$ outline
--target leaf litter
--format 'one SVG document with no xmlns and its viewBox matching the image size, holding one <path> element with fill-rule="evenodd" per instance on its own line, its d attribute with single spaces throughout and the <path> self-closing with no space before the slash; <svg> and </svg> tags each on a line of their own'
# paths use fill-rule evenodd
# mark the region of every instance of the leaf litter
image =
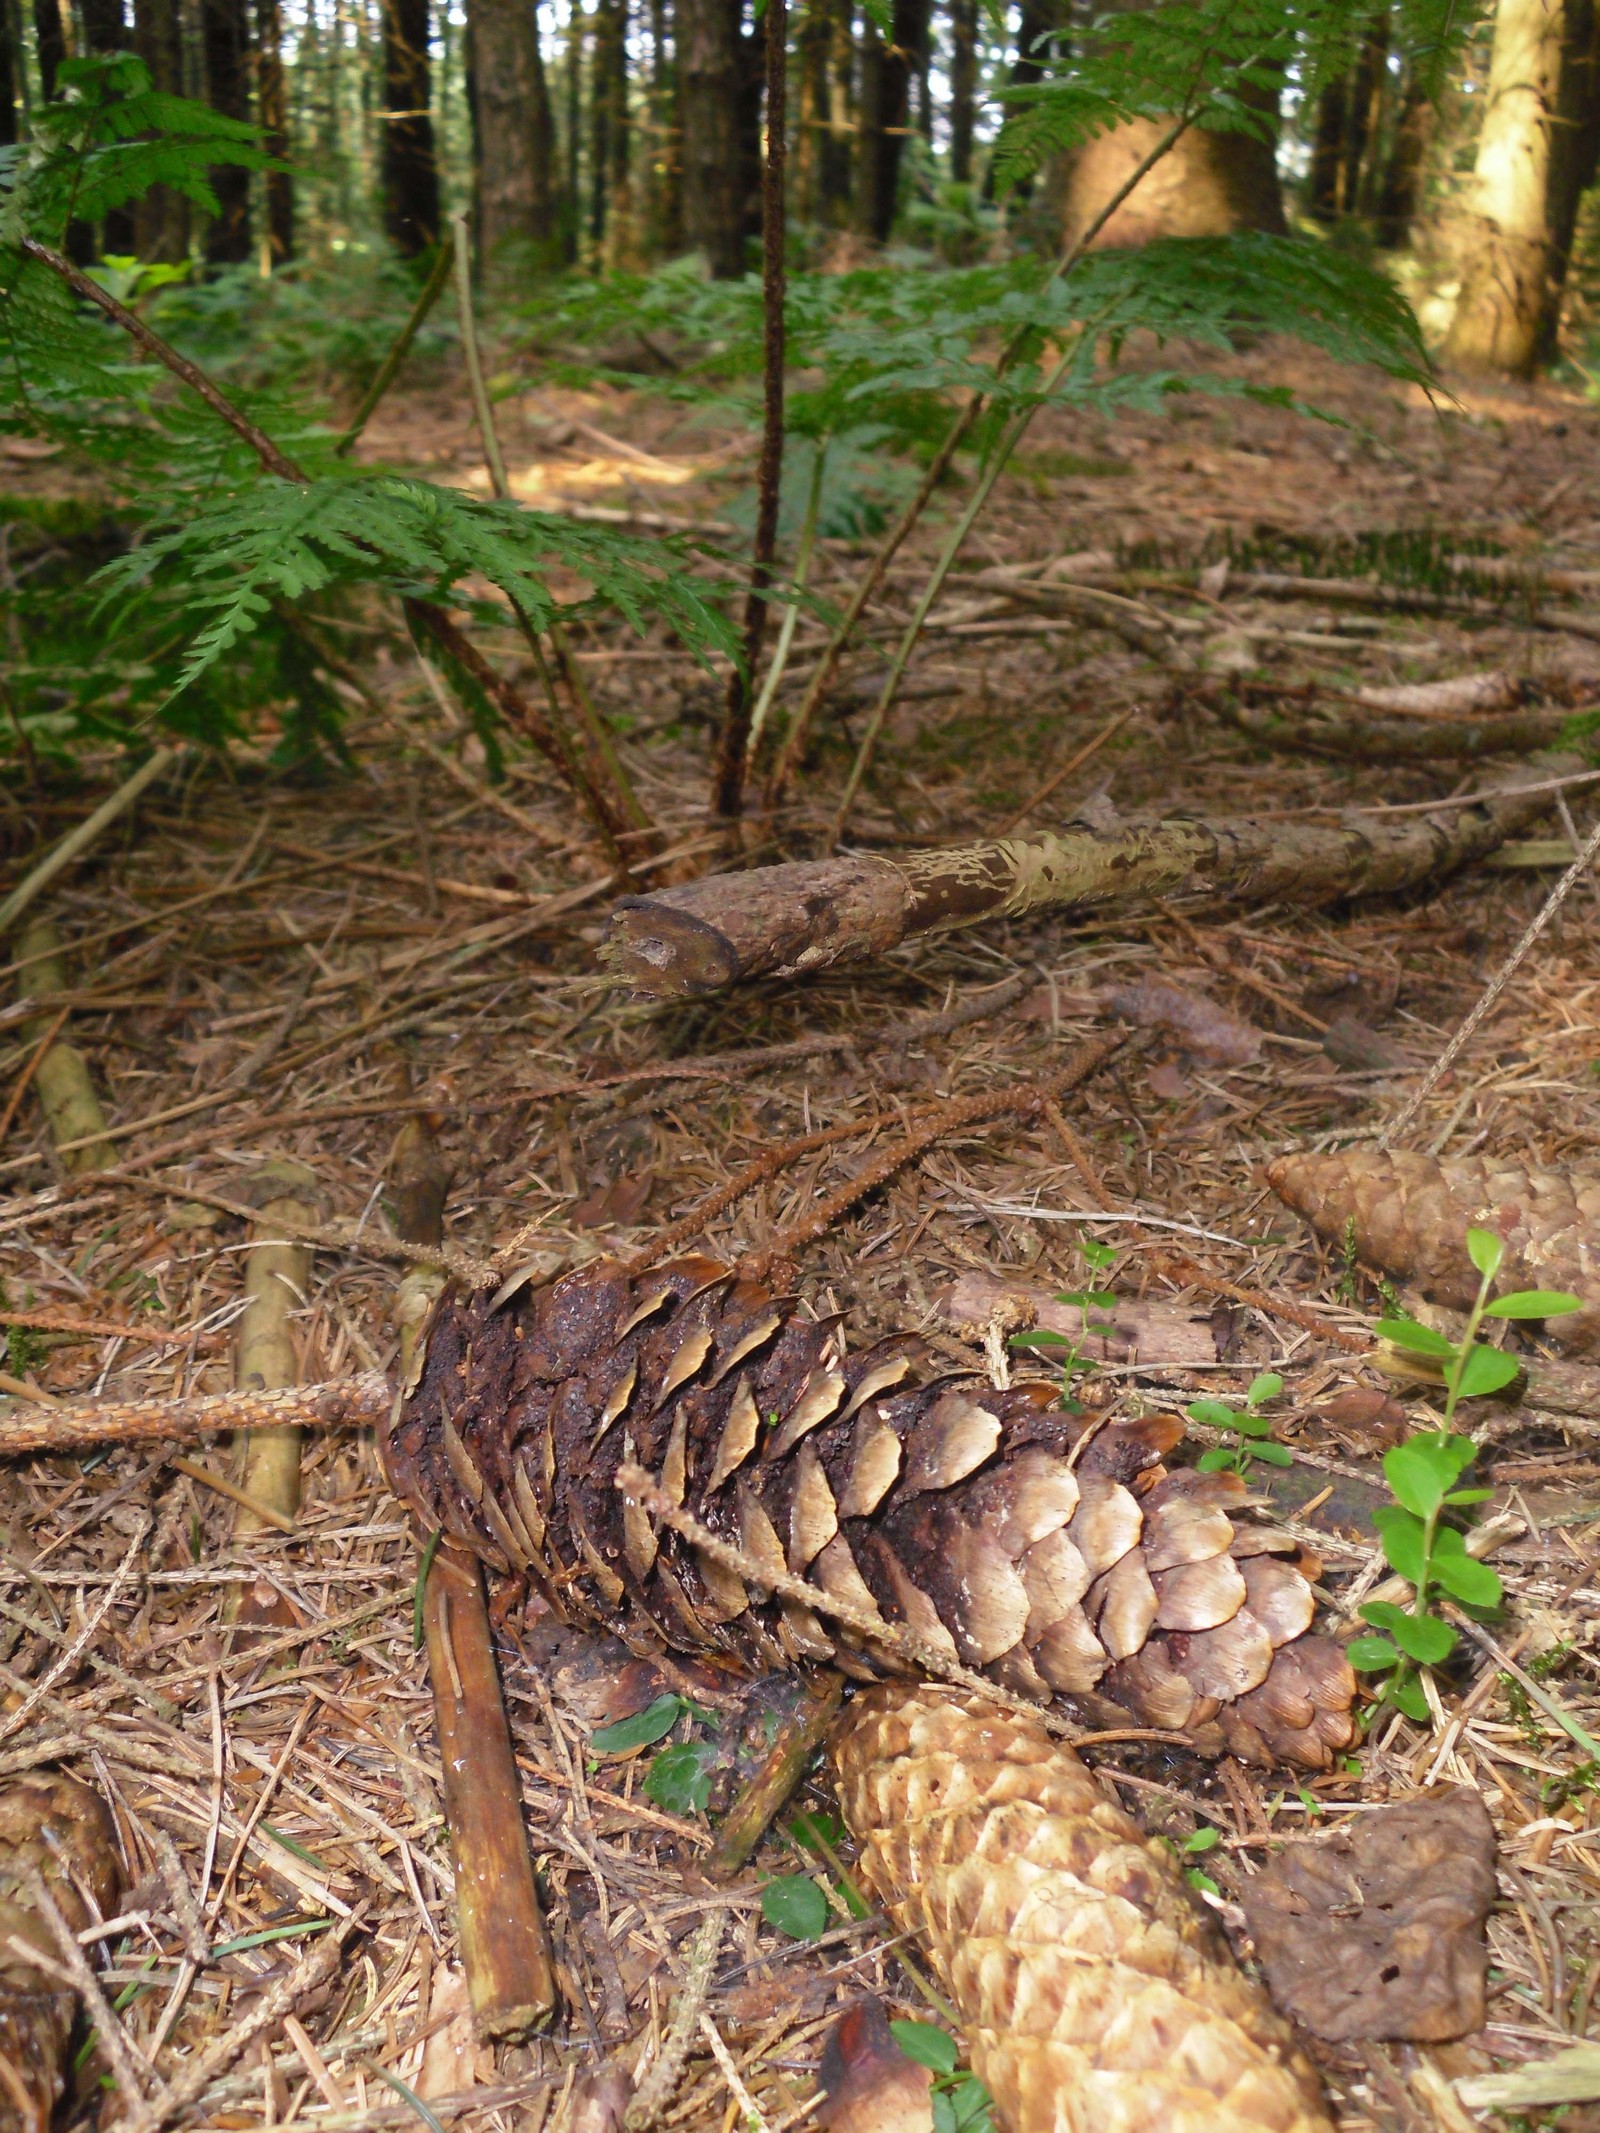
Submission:
<svg viewBox="0 0 1600 2133">
<path fill-rule="evenodd" d="M 970 1130 L 904 1170 L 807 1248 L 802 1276 L 819 1310 L 849 1309 L 862 1341 L 913 1322 L 964 1366 L 1015 1367 L 1016 1352 L 940 1321 L 939 1295 L 974 1280 L 1050 1297 L 1106 1289 L 1122 1314 L 1181 1313 L 1212 1349 L 1165 1361 L 1125 1336 L 1080 1359 L 1071 1388 L 1092 1415 L 1239 1402 L 1264 1370 L 1286 1381 L 1271 1427 L 1295 1465 L 1250 1476 L 1323 1558 L 1323 1588 L 1350 1608 L 1381 1593 L 1387 1572 L 1369 1519 L 1395 1407 L 1426 1429 L 1437 1409 L 1368 1366 L 1367 1328 L 1391 1308 L 1344 1225 L 1319 1238 L 1262 1192 L 1266 1162 L 1374 1137 L 1405 1065 L 1322 1042 L 1342 1003 L 1418 1068 L 1436 1055 L 1537 907 L 1547 875 L 1474 872 L 1414 907 L 1343 916 L 1266 907 L 1188 928 L 1156 911 L 1100 924 L 1003 924 L 811 982 L 687 1006 L 638 1008 L 595 986 L 591 950 L 610 892 L 537 765 L 514 753 L 502 788 L 399 646 L 377 640 L 375 701 L 350 728 L 354 767 L 318 782 L 241 748 L 236 771 L 142 803 L 137 836 L 67 881 L 53 908 L 69 952 L 71 1025 L 117 1135 L 115 1168 L 63 1180 L 25 1091 L 5 1151 L 0 1233 L 11 1398 L 152 1397 L 227 1384 L 242 1275 L 245 1188 L 269 1157 L 307 1162 L 352 1250 L 320 1249 L 289 1318 L 302 1379 L 389 1364 L 395 1349 L 382 1182 L 397 1126 L 426 1111 L 455 1171 L 449 1237 L 480 1262 L 512 1242 L 543 1266 L 648 1236 L 773 1143 L 879 1111 L 889 1062 L 941 1097 L 1038 1074 L 1094 1029 L 1105 988 L 1179 986 L 1262 1036 L 1253 1061 L 1189 1057 L 1159 1083 L 1133 1054 L 1049 1117 Z M 630 2071 L 660 2051 L 694 1934 L 711 1906 L 729 1919 L 704 2011 L 739 2079 L 773 2128 L 806 2122 L 829 2030 L 869 1993 L 899 2022 L 929 2020 L 883 1919 L 833 1905 L 817 1939 L 774 1926 L 762 1892 L 817 1867 L 776 1825 L 732 1888 L 697 1879 L 712 1827 L 691 1799 L 663 1807 L 646 1788 L 661 1743 L 597 1754 L 592 1730 L 702 1686 L 501 1637 L 505 1691 L 565 2008 L 555 2029 L 518 2047 L 477 2046 L 464 2007 L 430 1698 L 412 1631 L 417 1546 L 361 1436 L 309 1437 L 294 1534 L 236 1535 L 224 1447 L 18 1462 L 0 1477 L 2 1778 L 65 1766 L 110 1807 L 127 1891 L 99 1976 L 135 2063 L 191 2091 L 176 2124 L 414 2126 L 419 2108 L 450 2127 L 558 2128 L 614 2053 Z M 1600 1472 L 1587 1458 L 1600 1416 L 1499 1407 L 1481 1461 L 1506 1604 L 1490 1655 L 1465 1638 L 1430 1724 L 1387 1717 L 1345 1763 L 1302 1784 L 1130 1740 L 1093 1750 L 1105 1782 L 1229 1904 L 1437 1785 L 1466 1788 L 1495 1821 L 1500 1862 L 1482 2023 L 1431 2052 L 1441 2079 L 1486 2084 L 1554 2058 L 1590 2033 L 1599 1967 L 1595 1767 L 1545 1705 L 1600 1727 L 1592 1552 Z M 1565 481 L 1593 420 L 1556 387 L 1501 408 L 1517 448 L 1459 416 L 1318 372 L 1317 398 L 1349 397 L 1408 457 L 1306 434 L 1271 408 L 1232 404 L 1119 426 L 1116 476 L 1007 478 L 989 563 L 1026 564 L 1092 545 L 1114 564 L 1451 522 L 1525 554 L 1540 510 L 1546 559 L 1579 571 L 1600 561 L 1600 527 Z M 929 636 L 854 824 L 878 848 L 973 837 L 1002 823 L 1115 713 L 1128 722 L 1046 806 L 1063 818 L 1108 784 L 1119 807 L 1267 813 L 1413 805 L 1449 788 L 1455 767 L 1297 760 L 1212 721 L 1163 661 L 1082 618 Z M 1600 959 L 1576 904 L 1518 974 L 1418 1125 L 1418 1149 L 1559 1173 L 1585 1168 L 1600 1140 Z M 1402 621 L 1332 649 L 1315 606 L 1229 588 L 1216 590 L 1269 688 L 1390 689 L 1494 669 L 1553 701 L 1593 700 L 1588 646 L 1500 619 Z M 718 696 L 660 641 L 619 640 L 592 626 L 578 649 L 673 840 L 699 833 L 700 743 Z M 1344 2132 L 1427 2124 L 1394 2048 L 1351 2040 L 1314 2047 Z M 772 1175 L 711 1225 L 717 1251 L 761 1251 L 856 1161 L 845 1142 Z M 92 805 L 57 773 L 4 805 L 13 861 Z M 884 1034 L 1021 975 L 1045 1011 L 983 1013 L 885 1058 Z M 720 2130 L 730 2117 L 728 2076 L 700 2036 L 668 2122 Z M 617 392 L 547 399 L 645 447 L 660 443 L 658 410 Z M 848 757 L 844 694 L 793 830 L 824 825 Z M 435 408 L 411 435 L 397 397 L 385 448 L 448 457 L 460 411 Z M 261 1586 L 284 1617 L 266 1632 L 231 1628 L 222 1603 Z M 14 1018 L 0 1032 L 13 1088 L 38 1046 Z M 1046 416 L 1040 434 L 1083 455 L 1093 422 Z M 85 2036 L 74 2094 L 90 2100 L 110 2062 Z M 1316 367 L 1260 348 L 1233 358 L 1242 375 Z M 724 498 L 714 471 L 673 490 L 674 511 Z M 818 593 L 853 568 L 844 544 L 823 544 Z M 1119 1208 L 1234 1240 L 1166 1239 Z M 1336 1489 L 1354 1512 L 1330 1533 L 1313 1504 Z M 1109 1272 L 1085 1267 L 1083 1237 L 1114 1247 Z M 799 1806 L 830 1817 L 827 1787 L 809 1782 Z"/>
</svg>

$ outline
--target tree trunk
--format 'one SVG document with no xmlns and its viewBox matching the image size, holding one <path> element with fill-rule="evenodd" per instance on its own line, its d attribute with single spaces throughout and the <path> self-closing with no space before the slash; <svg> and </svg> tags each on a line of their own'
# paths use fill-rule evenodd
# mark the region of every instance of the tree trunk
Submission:
<svg viewBox="0 0 1600 2133">
<path fill-rule="evenodd" d="M 471 39 L 471 68 L 477 177 L 478 243 L 482 264 L 491 275 L 503 275 L 528 263 L 530 251 L 541 264 L 548 259 L 554 238 L 546 151 L 542 191 L 533 122 L 539 61 L 535 15 L 529 0 L 471 0 L 468 16 Z"/>
<path fill-rule="evenodd" d="M 1404 86 L 1375 213 L 1375 238 L 1380 247 L 1391 249 L 1405 245 L 1421 203 L 1423 177 L 1434 136 L 1436 115 L 1432 103 L 1415 72 L 1409 72 Z"/>
<path fill-rule="evenodd" d="M 18 118 L 18 91 L 20 71 L 18 64 L 18 48 L 13 37 L 11 11 L 7 5 L 0 17 L 0 147 L 15 145 L 19 137 Z"/>
<path fill-rule="evenodd" d="M 255 0 L 258 115 L 268 153 L 283 161 L 289 156 L 288 111 L 285 73 L 282 56 L 282 17 L 280 0 Z M 292 173 L 287 169 L 269 171 L 265 174 L 267 267 L 274 270 L 294 257 L 294 197 Z"/>
<path fill-rule="evenodd" d="M 886 44 L 869 17 L 865 23 L 858 145 L 856 222 L 857 231 L 879 243 L 887 242 L 893 225 L 903 145 L 911 114 L 911 83 L 928 38 L 930 0 L 894 0 L 891 40 Z"/>
<path fill-rule="evenodd" d="M 1221 133 L 1191 128 L 1143 179 L 1096 239 L 1097 247 L 1136 246 L 1158 238 L 1215 236 L 1252 230 L 1281 234 L 1287 229 L 1272 142 L 1241 133 Z M 1079 236 L 1168 129 L 1169 121 L 1150 118 L 1131 121 L 1093 139 L 1073 156 L 1062 174 L 1062 237 L 1069 242 Z"/>
<path fill-rule="evenodd" d="M 978 0 L 950 0 L 951 55 L 950 60 L 950 168 L 953 181 L 963 184 L 971 183 L 977 76 Z"/>
<path fill-rule="evenodd" d="M 1369 147 L 1376 143 L 1382 114 L 1390 32 L 1387 17 L 1375 21 L 1364 42 L 1352 79 L 1339 178 L 1338 213 L 1352 216 L 1361 209 L 1364 192 L 1371 190 L 1364 181 Z"/>
<path fill-rule="evenodd" d="M 1344 141 L 1350 90 L 1348 77 L 1327 84 L 1318 100 L 1306 192 L 1306 207 L 1314 219 L 1325 226 L 1335 222 L 1340 211 L 1339 190 L 1344 157 Z"/>
<path fill-rule="evenodd" d="M 246 0 L 201 0 L 201 24 L 208 103 L 220 115 L 243 122 L 250 121 L 250 35 Z M 205 257 L 211 265 L 240 264 L 251 257 L 250 173 L 232 164 L 211 167 L 208 175 L 220 207 L 206 234 Z"/>
<path fill-rule="evenodd" d="M 631 248 L 630 150 L 626 45 L 627 0 L 598 0 L 595 18 L 594 68 L 591 89 L 591 236 L 598 260 L 612 270 L 625 263 Z"/>
<path fill-rule="evenodd" d="M 650 0 L 652 59 L 650 95 L 649 196 L 650 247 L 653 257 L 676 257 L 683 245 L 680 141 L 677 127 L 676 64 L 670 48 L 666 0 Z"/>
<path fill-rule="evenodd" d="M 1593 0 L 1566 0 L 1562 65 L 1555 127 L 1551 145 L 1547 211 L 1548 261 L 1544 309 L 1540 324 L 1539 361 L 1547 364 L 1557 358 L 1561 310 L 1581 199 L 1594 179 L 1600 156 L 1600 11 Z"/>
<path fill-rule="evenodd" d="M 580 190 L 584 19 L 582 9 L 574 4 L 569 19 L 565 57 L 565 105 L 563 177 L 560 234 L 560 255 L 564 265 L 574 265 L 578 259 L 581 212 Z"/>
<path fill-rule="evenodd" d="M 1549 212 L 1552 133 L 1559 99 L 1564 19 L 1562 0 L 1499 0 L 1490 68 L 1472 186 L 1452 234 L 1462 266 L 1460 293 L 1445 347 L 1446 360 L 1461 369 L 1527 377 L 1537 368 L 1549 298 Z"/>
<path fill-rule="evenodd" d="M 34 0 L 34 14 L 37 54 L 44 100 L 48 102 L 54 98 L 57 73 L 60 66 L 70 55 L 64 18 L 59 0 Z"/>
<path fill-rule="evenodd" d="M 441 230 L 439 188 L 431 108 L 431 66 L 428 0 L 384 0 L 383 51 L 385 116 L 382 143 L 381 174 L 385 231 L 402 258 L 416 257 L 438 242 Z"/>
<path fill-rule="evenodd" d="M 528 119 L 531 132 L 531 156 L 534 224 L 539 235 L 536 241 L 536 262 L 542 268 L 557 268 L 562 258 L 560 187 L 557 168 L 557 145 L 554 112 L 540 32 L 537 7 L 529 4 L 530 29 L 531 95 Z"/>
<path fill-rule="evenodd" d="M 677 29 L 684 228 L 687 244 L 703 254 L 713 279 L 742 278 L 746 267 L 746 212 L 743 141 L 740 102 L 745 75 L 740 33 L 741 11 L 736 0 L 679 0 Z"/>
<path fill-rule="evenodd" d="M 111 55 L 130 47 L 133 41 L 128 32 L 122 0 L 83 0 L 83 20 L 86 42 L 90 52 L 97 55 Z M 129 256 L 135 252 L 137 243 L 134 213 L 130 205 L 111 209 L 105 216 L 100 232 L 99 249 L 103 255 Z"/>
<path fill-rule="evenodd" d="M 134 0 L 134 43 L 157 91 L 174 96 L 184 93 L 183 55 L 178 0 Z M 189 201 L 170 186 L 154 185 L 134 204 L 135 248 L 141 260 L 174 264 L 189 257 L 191 220 Z"/>
</svg>

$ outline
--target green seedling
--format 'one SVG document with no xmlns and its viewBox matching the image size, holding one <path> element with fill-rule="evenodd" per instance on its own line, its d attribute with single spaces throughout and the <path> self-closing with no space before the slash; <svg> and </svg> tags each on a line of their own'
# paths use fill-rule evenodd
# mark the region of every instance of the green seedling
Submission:
<svg viewBox="0 0 1600 2133">
<path fill-rule="evenodd" d="M 933 2076 L 932 2107 L 934 2133 L 994 2133 L 991 2100 L 985 2087 L 971 2071 L 959 2067 L 959 2045 L 949 2033 L 933 2024 L 901 2019 L 889 2024 L 897 2044 L 906 2057 L 929 2070 Z"/>
<path fill-rule="evenodd" d="M 1091 1317 L 1090 1313 L 1114 1310 L 1117 1299 L 1113 1293 L 1099 1288 L 1058 1293 L 1054 1301 L 1077 1307 L 1083 1316 L 1076 1336 L 1069 1336 L 1049 1330 L 1034 1329 L 1011 1336 L 1011 1348 L 1039 1352 L 1063 1372 L 1062 1409 L 1069 1413 L 1082 1413 L 1081 1403 L 1070 1396 L 1074 1375 L 1093 1371 L 1098 1365 L 1084 1358 L 1083 1350 L 1089 1338 L 1108 1335 L 1116 1329 L 1110 1320 Z M 1116 1261 L 1116 1250 L 1091 1239 L 1081 1242 L 1079 1249 L 1090 1274 L 1102 1274 Z"/>
<path fill-rule="evenodd" d="M 1294 1463 L 1292 1451 L 1270 1440 L 1273 1422 L 1259 1411 L 1283 1391 L 1283 1379 L 1275 1372 L 1257 1374 L 1247 1390 L 1242 1408 L 1214 1399 L 1201 1399 L 1190 1403 L 1184 1412 L 1195 1422 L 1235 1433 L 1235 1444 L 1208 1449 L 1196 1463 L 1201 1472 L 1229 1471 L 1247 1479 L 1253 1462 L 1284 1468 Z"/>
<path fill-rule="evenodd" d="M 1356 1638 L 1347 1649 L 1356 1670 L 1385 1676 L 1378 1697 L 1421 1724 L 1431 1713 L 1420 1670 L 1443 1665 L 1457 1646 L 1458 1633 L 1433 1610 L 1438 1595 L 1469 1610 L 1494 1609 L 1504 1596 L 1499 1575 L 1469 1554 L 1462 1531 L 1445 1521 L 1446 1512 L 1475 1505 L 1490 1497 L 1490 1489 L 1457 1486 L 1477 1451 L 1472 1439 L 1451 1428 L 1460 1401 L 1499 1392 L 1520 1374 L 1517 1359 L 1475 1337 L 1484 1320 L 1543 1320 L 1580 1310 L 1580 1299 L 1559 1291 L 1523 1291 L 1490 1300 L 1490 1290 L 1504 1260 L 1505 1243 L 1495 1232 L 1475 1228 L 1467 1230 L 1467 1249 L 1481 1280 L 1462 1335 L 1457 1342 L 1408 1318 L 1391 1317 L 1376 1324 L 1378 1336 L 1441 1367 L 1446 1395 L 1441 1430 L 1417 1435 L 1384 1455 L 1384 1474 L 1395 1502 L 1376 1511 L 1375 1519 L 1386 1561 L 1414 1590 L 1409 1609 L 1379 1600 L 1362 1606 L 1361 1618 L 1381 1634 Z"/>
</svg>

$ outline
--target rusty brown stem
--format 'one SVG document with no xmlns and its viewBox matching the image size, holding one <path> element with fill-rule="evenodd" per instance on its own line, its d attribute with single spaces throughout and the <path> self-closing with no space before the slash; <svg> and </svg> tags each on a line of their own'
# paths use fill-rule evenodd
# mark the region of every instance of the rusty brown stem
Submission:
<svg viewBox="0 0 1600 2133">
<path fill-rule="evenodd" d="M 803 1703 L 782 1725 L 766 1758 L 741 1790 L 721 1823 L 715 1846 L 702 1864 L 712 1881 L 729 1881 L 743 1869 L 765 1832 L 798 1787 L 812 1756 L 822 1744 L 842 1703 L 844 1678 L 837 1670 L 826 1669 L 813 1682 Z"/>
</svg>

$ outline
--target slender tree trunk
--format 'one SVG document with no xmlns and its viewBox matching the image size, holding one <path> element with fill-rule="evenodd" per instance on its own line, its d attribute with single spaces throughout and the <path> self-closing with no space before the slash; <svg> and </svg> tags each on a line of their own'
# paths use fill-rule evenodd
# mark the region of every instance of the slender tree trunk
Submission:
<svg viewBox="0 0 1600 2133">
<path fill-rule="evenodd" d="M 574 4 L 569 19 L 565 60 L 565 152 L 560 251 L 564 264 L 575 265 L 579 249 L 582 103 L 583 11 Z"/>
<path fill-rule="evenodd" d="M 538 180 L 531 114 L 535 105 L 538 64 L 536 22 L 529 0 L 470 0 L 471 66 L 477 171 L 478 239 L 481 259 L 490 274 L 503 274 L 526 263 L 530 249 L 537 261 L 548 258 L 553 239 L 547 165 L 542 199 Z"/>
<path fill-rule="evenodd" d="M 678 0 L 677 29 L 680 119 L 683 163 L 683 209 L 687 244 L 703 253 L 713 279 L 739 278 L 744 274 L 746 231 L 743 128 L 739 106 L 744 77 L 739 10 L 728 0 Z"/>
<path fill-rule="evenodd" d="M 630 141 L 626 41 L 628 0 L 599 0 L 595 16 L 594 75 L 591 91 L 591 236 L 597 255 L 608 268 L 624 265 L 631 250 Z"/>
<path fill-rule="evenodd" d="M 201 0 L 201 19 L 208 102 L 220 115 L 246 122 L 251 118 L 249 89 L 250 39 L 246 0 Z M 251 257 L 250 183 L 248 171 L 231 165 L 212 166 L 208 176 L 220 206 L 206 235 L 205 256 L 211 265 L 240 264 Z"/>
<path fill-rule="evenodd" d="M 134 0 L 134 42 L 158 92 L 180 96 L 184 89 L 182 36 L 178 0 Z M 190 203 L 170 186 L 157 185 L 149 189 L 135 205 L 135 248 L 141 260 L 174 264 L 188 258 L 190 241 Z"/>
<path fill-rule="evenodd" d="M 1351 84 L 1347 77 L 1329 83 L 1318 98 L 1306 192 L 1307 211 L 1320 223 L 1331 226 L 1340 213 L 1340 178 L 1345 159 L 1345 134 Z"/>
<path fill-rule="evenodd" d="M 854 0 L 831 0 L 831 57 L 829 74 L 828 129 L 823 138 L 822 190 L 823 220 L 834 229 L 849 227 L 853 198 L 854 141 L 859 105 Z"/>
<path fill-rule="evenodd" d="M 1338 190 L 1338 212 L 1342 215 L 1356 214 L 1360 209 L 1364 187 L 1363 180 L 1368 150 L 1377 140 L 1386 78 L 1390 27 L 1386 16 L 1373 24 L 1364 43 L 1350 83 L 1348 116 L 1343 138 Z"/>
<path fill-rule="evenodd" d="M 1375 212 L 1375 240 L 1384 248 L 1398 248 L 1407 242 L 1421 203 L 1423 178 L 1435 132 L 1435 108 L 1415 73 L 1409 73 L 1404 85 Z"/>
<path fill-rule="evenodd" d="M 537 231 L 536 256 L 540 268 L 553 268 L 560 264 L 562 252 L 560 229 L 561 207 L 555 122 L 537 7 L 529 2 L 530 27 L 531 94 L 528 118 L 531 134 L 531 169 L 534 225 Z"/>
<path fill-rule="evenodd" d="M 894 0 L 891 40 L 886 44 L 869 18 L 863 56 L 860 133 L 858 137 L 857 230 L 879 243 L 887 242 L 893 226 L 904 140 L 910 123 L 912 79 L 928 40 L 930 0 Z"/>
<path fill-rule="evenodd" d="M 431 62 L 428 0 L 384 0 L 383 51 L 385 113 L 382 140 L 381 173 L 385 231 L 402 258 L 416 257 L 438 242 L 441 228 L 439 186 L 431 108 Z"/>
<path fill-rule="evenodd" d="M 1460 292 L 1445 348 L 1446 360 L 1463 369 L 1529 377 L 1537 366 L 1548 303 L 1551 138 L 1558 105 L 1564 22 L 1562 0 L 1499 0 L 1487 89 L 1472 186 L 1453 233 L 1463 265 Z"/>
<path fill-rule="evenodd" d="M 821 222 L 821 180 L 823 135 L 827 122 L 830 21 L 828 11 L 813 4 L 804 9 L 797 34 L 797 104 L 793 165 L 793 196 L 800 221 L 815 224 Z"/>
<path fill-rule="evenodd" d="M 950 0 L 951 57 L 950 62 L 950 165 L 952 180 L 964 184 L 971 183 L 977 76 L 979 13 L 978 0 Z"/>
<path fill-rule="evenodd" d="M 60 66 L 70 55 L 64 18 L 59 0 L 34 0 L 34 16 L 37 54 L 43 93 L 46 103 L 54 98 L 57 74 Z"/>
<path fill-rule="evenodd" d="M 669 42 L 666 0 L 650 0 L 652 62 L 649 107 L 651 132 L 650 151 L 650 242 L 653 256 L 673 258 L 682 250 L 683 236 L 680 147 L 676 110 L 676 66 Z"/>
<path fill-rule="evenodd" d="M 123 0 L 83 0 L 82 15 L 86 44 L 92 54 L 111 55 L 132 45 L 124 14 Z M 124 206 L 109 211 L 105 216 L 100 235 L 100 249 L 103 254 L 126 256 L 134 253 L 136 246 L 135 220 L 131 207 Z"/>
<path fill-rule="evenodd" d="M 1594 180 L 1600 156 L 1600 13 L 1595 0 L 1566 0 L 1562 65 L 1556 125 L 1552 136 L 1547 209 L 1548 264 L 1544 306 L 1540 324 L 1538 358 L 1545 365 L 1558 356 L 1560 317 L 1581 199 Z"/>
<path fill-rule="evenodd" d="M 10 7 L 6 6 L 0 16 L 0 147 L 15 145 L 19 136 L 18 112 L 19 50 L 14 38 Z"/>
<path fill-rule="evenodd" d="M 289 151 L 287 88 L 282 55 L 282 17 L 280 0 L 255 0 L 258 118 L 265 137 L 264 145 L 273 157 L 286 161 Z M 286 169 L 268 171 L 265 180 L 268 264 L 274 270 L 294 257 L 295 206 L 292 173 Z"/>
</svg>

